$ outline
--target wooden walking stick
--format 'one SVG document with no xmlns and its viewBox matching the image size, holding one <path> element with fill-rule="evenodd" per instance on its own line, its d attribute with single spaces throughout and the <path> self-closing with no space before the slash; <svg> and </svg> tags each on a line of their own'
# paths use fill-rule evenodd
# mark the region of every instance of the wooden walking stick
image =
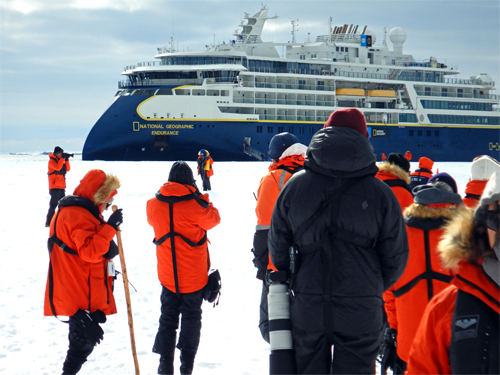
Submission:
<svg viewBox="0 0 500 375">
<path fill-rule="evenodd" d="M 135 374 L 140 375 L 139 365 L 137 355 L 135 343 L 135 338 L 133 326 L 133 319 L 131 302 L 130 297 L 128 277 L 126 267 L 122 243 L 121 236 L 120 228 L 118 227 L 116 235 L 117 235 L 118 247 L 122 271 L 123 280 L 127 307 L 128 321 L 130 332 L 131 344 L 135 367 Z M 115 204 L 111 207 L 114 213 L 118 208 Z"/>
</svg>

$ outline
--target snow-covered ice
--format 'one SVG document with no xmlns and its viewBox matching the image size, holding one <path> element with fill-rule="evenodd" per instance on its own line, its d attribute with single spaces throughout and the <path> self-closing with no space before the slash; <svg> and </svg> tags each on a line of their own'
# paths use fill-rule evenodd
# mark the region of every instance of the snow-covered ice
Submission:
<svg viewBox="0 0 500 375">
<path fill-rule="evenodd" d="M 48 266 L 48 253 L 46 245 L 48 230 L 44 225 L 49 203 L 47 172 L 48 155 L 14 155 L 0 154 L 0 274 L 0 373 L 12 375 L 43 374 L 60 374 L 68 345 L 67 337 L 68 327 L 53 317 L 43 317 L 43 302 Z M 256 222 L 254 197 L 261 177 L 267 172 L 268 162 L 219 162 L 215 159 L 210 198 L 221 213 L 221 224 L 208 233 L 212 267 L 220 269 L 222 280 L 222 296 L 216 308 L 204 301 L 201 341 L 195 363 L 194 374 L 268 374 L 269 346 L 261 337 L 258 326 L 261 283 L 256 279 L 250 251 Z M 137 350 L 141 374 L 156 374 L 159 356 L 151 351 L 158 326 L 161 287 L 157 277 L 155 247 L 152 243 L 154 234 L 146 219 L 146 203 L 167 180 L 172 162 L 124 162 L 82 161 L 80 156 L 71 159 L 71 170 L 67 175 L 67 194 L 71 194 L 85 173 L 91 169 L 100 169 L 118 176 L 123 184 L 114 202 L 123 209 L 122 238 L 129 279 L 138 292 L 131 288 L 131 297 Z M 134 374 L 123 282 L 120 276 L 114 285 L 118 314 L 109 317 L 104 326 L 104 340 L 96 347 L 79 374 Z M 462 196 L 469 177 L 470 163 L 437 163 L 433 171 L 448 172 L 456 179 L 459 191 Z M 189 163 L 194 172 L 197 166 L 194 161 Z M 120 270 L 119 259 L 115 257 L 115 264 Z M 180 365 L 177 357 L 175 365 L 176 372 Z M 417 162 L 412 162 L 412 171 L 417 167 Z"/>
</svg>

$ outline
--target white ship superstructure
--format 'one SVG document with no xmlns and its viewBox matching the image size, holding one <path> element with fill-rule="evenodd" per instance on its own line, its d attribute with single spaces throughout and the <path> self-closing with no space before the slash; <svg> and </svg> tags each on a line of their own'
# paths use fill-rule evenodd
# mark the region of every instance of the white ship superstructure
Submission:
<svg viewBox="0 0 500 375">
<path fill-rule="evenodd" d="M 407 127 L 406 133 L 397 136 L 408 141 L 407 149 L 419 147 L 419 138 L 427 135 L 437 151 L 444 135 L 438 129 L 443 127 L 499 129 L 500 117 L 498 96 L 493 94 L 495 84 L 489 75 L 484 73 L 468 79 L 458 79 L 459 70 L 433 57 L 423 61 L 416 61 L 411 54 L 405 54 L 403 47 L 407 37 L 404 28 L 394 27 L 388 33 L 384 29 L 382 43 L 376 44 L 378 36 L 366 26 L 352 25 L 330 26 L 329 34 L 317 36 L 315 40 L 302 43 L 296 42 L 295 26 L 292 21 L 292 41 L 285 43 L 262 42 L 261 34 L 268 16 L 268 9 L 264 6 L 254 15 L 245 14 L 244 20 L 229 42 L 209 46 L 202 52 L 182 52 L 174 50 L 174 41 L 167 47 L 158 48 L 157 60 L 126 67 L 123 74 L 128 79 L 120 82 L 115 101 L 127 96 L 139 96 L 143 98 L 136 108 L 139 121 L 170 122 L 174 120 L 193 123 L 206 122 L 214 123 L 231 122 L 236 126 L 253 125 L 244 138 L 247 146 L 260 134 L 290 131 L 310 137 L 320 128 L 334 110 L 345 107 L 358 107 L 365 115 L 367 122 L 373 126 L 372 139 L 380 138 L 381 145 L 396 127 Z M 499 152 L 500 144 L 492 139 L 491 152 Z M 262 155 L 266 150 L 264 146 L 258 148 Z M 412 145 L 413 130 L 416 143 Z"/>
</svg>

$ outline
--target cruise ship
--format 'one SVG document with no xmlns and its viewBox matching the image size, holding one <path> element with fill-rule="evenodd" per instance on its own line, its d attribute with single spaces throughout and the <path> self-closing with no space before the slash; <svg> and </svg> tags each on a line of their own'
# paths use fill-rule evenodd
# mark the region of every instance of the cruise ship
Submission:
<svg viewBox="0 0 500 375">
<path fill-rule="evenodd" d="M 158 48 L 155 60 L 125 67 L 113 101 L 88 134 L 82 153 L 83 160 L 148 161 L 195 160 L 200 149 L 207 149 L 216 161 L 243 161 L 268 160 L 267 149 L 273 134 L 290 131 L 306 146 L 334 110 L 347 107 L 356 107 L 364 113 L 374 151 L 379 160 L 382 153 L 411 151 L 415 160 L 424 155 L 435 161 L 470 161 L 478 155 L 488 155 L 500 159 L 500 105 L 494 82 L 488 74 L 482 73 L 467 79 L 458 78 L 459 70 L 433 57 L 419 61 L 402 51 L 407 37 L 404 28 L 394 27 L 388 32 L 384 29 L 382 40 L 377 43 L 377 35 L 366 26 L 343 24 L 335 27 L 330 17 L 330 32 L 302 43 L 296 41 L 296 23 L 291 21 L 291 41 L 284 43 L 265 42 L 260 38 L 266 22 L 273 17 L 268 17 L 268 8 L 264 6 L 253 16 L 247 13 L 230 40 L 221 44 L 207 45 L 204 51 L 177 51 L 173 39 L 169 46 Z"/>
</svg>

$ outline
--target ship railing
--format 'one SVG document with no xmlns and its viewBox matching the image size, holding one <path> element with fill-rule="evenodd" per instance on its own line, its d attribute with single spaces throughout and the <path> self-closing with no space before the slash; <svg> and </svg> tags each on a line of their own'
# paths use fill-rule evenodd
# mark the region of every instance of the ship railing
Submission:
<svg viewBox="0 0 500 375">
<path fill-rule="evenodd" d="M 137 64 L 137 67 L 142 67 L 155 66 L 159 66 L 163 65 L 161 61 L 157 61 L 141 62 Z"/>
<path fill-rule="evenodd" d="M 281 83 L 259 82 L 255 82 L 255 84 L 247 84 L 247 82 L 244 82 L 243 86 L 246 87 L 267 88 L 278 89 L 301 90 L 325 91 L 335 91 L 335 88 L 332 86 L 304 84 L 295 84 Z"/>
</svg>

